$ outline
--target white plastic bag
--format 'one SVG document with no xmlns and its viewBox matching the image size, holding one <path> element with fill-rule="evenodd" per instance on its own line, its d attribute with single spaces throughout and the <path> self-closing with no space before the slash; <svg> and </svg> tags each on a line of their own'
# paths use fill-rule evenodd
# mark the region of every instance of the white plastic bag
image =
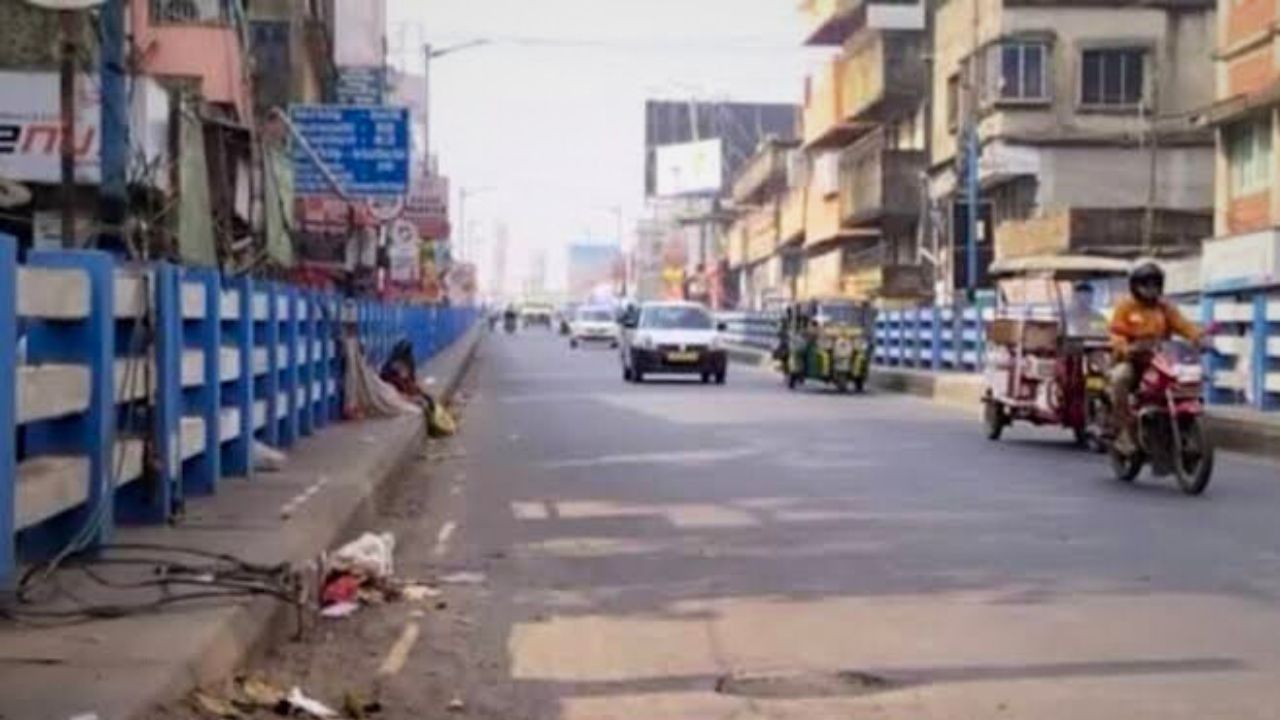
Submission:
<svg viewBox="0 0 1280 720">
<path fill-rule="evenodd" d="M 394 575 L 393 559 L 395 544 L 395 539 L 392 533 L 375 534 L 367 533 L 340 548 L 329 558 L 330 571 L 355 573 L 374 579 L 388 579 Z"/>
</svg>

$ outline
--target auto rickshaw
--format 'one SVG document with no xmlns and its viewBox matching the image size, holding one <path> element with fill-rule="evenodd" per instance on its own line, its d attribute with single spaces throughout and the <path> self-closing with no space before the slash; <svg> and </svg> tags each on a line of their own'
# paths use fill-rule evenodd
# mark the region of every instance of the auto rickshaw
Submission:
<svg viewBox="0 0 1280 720">
<path fill-rule="evenodd" d="M 868 304 L 849 300 L 816 300 L 793 304 L 785 311 L 780 331 L 779 357 L 788 387 L 793 390 L 810 380 L 831 384 L 842 394 L 851 388 L 862 393 L 868 376 L 870 363 L 869 337 L 875 310 Z"/>
<path fill-rule="evenodd" d="M 1025 257 L 995 262 L 990 272 L 998 284 L 996 315 L 987 322 L 984 404 L 984 428 L 989 439 L 998 440 L 1007 426 L 1016 421 L 1070 428 L 1078 444 L 1101 451 L 1108 407 L 1107 376 L 1111 362 L 1107 317 L 1091 305 L 1094 294 L 1109 294 L 1124 283 L 1131 264 L 1119 259 L 1077 255 Z"/>
</svg>

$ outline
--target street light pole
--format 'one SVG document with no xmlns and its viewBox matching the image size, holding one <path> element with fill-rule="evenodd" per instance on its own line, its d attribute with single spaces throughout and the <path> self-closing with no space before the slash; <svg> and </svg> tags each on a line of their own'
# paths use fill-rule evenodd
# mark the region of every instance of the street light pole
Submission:
<svg viewBox="0 0 1280 720">
<path fill-rule="evenodd" d="M 431 96 L 431 69 L 432 61 L 438 58 L 464 50 L 488 44 L 490 40 L 483 38 L 469 41 L 438 49 L 434 48 L 430 43 L 425 43 L 423 47 L 424 65 L 423 134 L 424 156 L 429 168 L 431 160 L 430 148 L 431 144 L 430 134 L 431 120 L 430 102 Z"/>
</svg>

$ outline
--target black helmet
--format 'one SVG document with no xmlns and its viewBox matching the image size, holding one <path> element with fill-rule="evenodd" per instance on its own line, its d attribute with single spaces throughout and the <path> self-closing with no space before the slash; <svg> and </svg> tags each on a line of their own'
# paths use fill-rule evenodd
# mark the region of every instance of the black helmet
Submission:
<svg viewBox="0 0 1280 720">
<path fill-rule="evenodd" d="M 1131 295 L 1142 302 L 1151 304 L 1159 301 L 1163 295 L 1165 283 L 1165 274 L 1161 267 L 1153 262 L 1143 262 L 1131 270 L 1129 281 Z"/>
</svg>

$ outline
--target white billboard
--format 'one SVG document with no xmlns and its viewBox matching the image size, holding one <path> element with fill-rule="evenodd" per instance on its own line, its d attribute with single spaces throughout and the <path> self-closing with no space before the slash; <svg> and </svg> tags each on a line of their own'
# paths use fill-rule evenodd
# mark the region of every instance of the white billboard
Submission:
<svg viewBox="0 0 1280 720">
<path fill-rule="evenodd" d="M 722 141 L 717 138 L 696 142 L 659 146 L 655 149 L 656 183 L 656 195 L 663 197 L 712 193 L 719 193 L 723 186 L 723 158 Z"/>
<path fill-rule="evenodd" d="M 58 74 L 50 72 L 20 72 L 0 71 L 0 134 L 0 176 L 22 182 L 54 184 L 60 182 L 61 126 Z M 140 163 L 140 152 L 149 166 L 163 168 L 160 159 L 168 155 L 169 96 L 153 79 L 137 76 L 132 92 L 131 125 L 131 163 Z M 74 141 L 77 182 L 96 185 L 100 180 L 101 100 L 96 79 L 82 74 L 76 81 L 76 111 Z M 156 174 L 153 186 L 164 189 L 168 186 L 168 171 L 162 170 Z"/>
</svg>

